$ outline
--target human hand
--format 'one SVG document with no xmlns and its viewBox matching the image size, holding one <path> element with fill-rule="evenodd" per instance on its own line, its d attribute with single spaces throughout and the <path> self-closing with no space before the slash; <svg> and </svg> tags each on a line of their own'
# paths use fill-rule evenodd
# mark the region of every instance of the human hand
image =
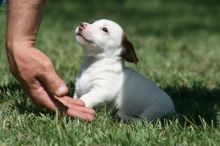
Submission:
<svg viewBox="0 0 220 146">
<path fill-rule="evenodd" d="M 25 0 L 8 0 L 8 10 L 6 40 L 7 53 L 11 72 L 16 77 L 30 97 L 33 102 L 53 111 L 58 109 L 62 111 L 71 117 L 75 117 L 90 121 L 94 119 L 94 109 L 86 108 L 82 101 L 65 96 L 68 91 L 67 87 L 63 81 L 59 77 L 56 73 L 52 64 L 49 58 L 39 50 L 35 48 L 36 41 L 36 37 L 40 23 L 41 19 L 41 12 L 47 0 L 33 0 L 29 1 Z"/>
<path fill-rule="evenodd" d="M 47 56 L 37 49 L 33 47 L 25 48 L 27 47 L 17 45 L 15 49 L 8 49 L 8 56 L 10 67 L 12 73 L 22 85 L 24 89 L 29 95 L 32 101 L 35 103 L 53 111 L 55 111 L 58 109 L 62 111 L 71 117 L 78 118 L 88 121 L 94 120 L 95 111 L 92 109 L 84 107 L 84 103 L 78 99 L 74 99 L 70 97 L 66 96 L 68 89 L 65 83 L 59 77 L 56 73 L 52 64 L 50 60 Z"/>
</svg>

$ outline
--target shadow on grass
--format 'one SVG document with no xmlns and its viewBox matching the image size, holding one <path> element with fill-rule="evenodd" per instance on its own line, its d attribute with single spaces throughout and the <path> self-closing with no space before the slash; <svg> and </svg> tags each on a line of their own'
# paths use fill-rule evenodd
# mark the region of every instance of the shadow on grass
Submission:
<svg viewBox="0 0 220 146">
<path fill-rule="evenodd" d="M 217 119 L 217 115 L 220 110 L 220 85 L 213 89 L 209 89 L 205 86 L 199 83 L 194 83 L 194 84 L 191 88 L 184 86 L 178 87 L 169 86 L 164 89 L 172 98 L 173 99 L 176 110 L 179 115 L 179 118 L 183 118 L 184 120 L 184 116 L 191 121 L 196 124 L 201 124 L 201 118 L 205 118 L 204 119 L 208 124 L 212 124 L 213 121 L 214 126 L 218 123 Z"/>
<path fill-rule="evenodd" d="M 11 110 L 15 110 L 20 114 L 33 114 L 37 116 L 41 116 L 39 115 L 44 114 L 54 115 L 53 112 L 51 112 L 33 104 L 31 102 L 27 95 L 24 92 L 20 85 L 16 83 L 9 83 L 9 84 L 1 86 L 0 87 L 0 94 L 1 92 L 0 99 L 0 104 L 4 104 L 4 102 L 8 102 L 10 99 L 12 102 L 13 103 L 9 106 L 11 107 L 4 107 L 6 108 L 10 108 Z"/>
<path fill-rule="evenodd" d="M 194 83 L 193 87 L 175 86 L 176 87 L 171 86 L 165 87 L 165 90 L 173 99 L 177 113 L 179 114 L 179 118 L 180 122 L 185 123 L 185 116 L 190 121 L 195 124 L 198 125 L 202 125 L 200 117 L 205 119 L 204 120 L 208 123 L 206 124 L 212 124 L 211 121 L 213 122 L 214 126 L 217 124 L 217 113 L 220 112 L 220 85 L 213 89 L 209 89 L 201 83 Z M 12 110 L 17 110 L 19 114 L 33 114 L 37 116 L 40 116 L 40 114 L 48 114 L 54 117 L 54 113 L 50 112 L 31 103 L 19 85 L 15 83 L 10 83 L 10 84 L 2 86 L 0 86 L 0 94 L 1 92 L 0 100 L 0 104 L 3 104 L 9 100 L 13 100 L 14 104 Z M 68 83 L 68 85 L 70 92 L 70 96 L 72 96 L 74 91 L 74 84 L 72 83 Z M 9 97 L 8 94 L 10 94 L 10 96 L 14 96 L 17 98 Z M 15 94 L 19 94 L 19 97 L 18 95 L 16 96 Z"/>
</svg>

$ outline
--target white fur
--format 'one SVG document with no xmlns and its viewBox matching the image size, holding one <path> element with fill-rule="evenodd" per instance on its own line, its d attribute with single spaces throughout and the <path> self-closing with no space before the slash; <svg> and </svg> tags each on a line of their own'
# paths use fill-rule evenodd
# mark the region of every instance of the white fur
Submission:
<svg viewBox="0 0 220 146">
<path fill-rule="evenodd" d="M 102 103 L 106 103 L 110 102 L 115 104 L 114 105 L 118 110 L 118 114 L 121 119 L 125 120 L 134 119 L 142 117 L 146 118 L 151 121 L 155 119 L 160 118 L 166 115 L 175 113 L 174 105 L 170 97 L 162 90 L 158 87 L 151 81 L 133 70 L 124 66 L 123 59 L 119 56 L 122 52 L 123 48 L 121 40 L 122 40 L 123 29 L 116 23 L 109 20 L 102 19 L 95 22 L 91 24 L 83 23 L 84 28 L 80 30 L 80 27 L 77 27 L 75 31 L 76 35 L 76 40 L 84 49 L 85 54 L 84 58 L 84 62 L 81 66 L 81 68 L 76 80 L 75 87 L 75 91 L 74 98 L 79 98 L 85 102 L 86 107 L 94 107 Z M 107 33 L 103 31 L 103 27 L 107 27 L 108 31 Z"/>
</svg>

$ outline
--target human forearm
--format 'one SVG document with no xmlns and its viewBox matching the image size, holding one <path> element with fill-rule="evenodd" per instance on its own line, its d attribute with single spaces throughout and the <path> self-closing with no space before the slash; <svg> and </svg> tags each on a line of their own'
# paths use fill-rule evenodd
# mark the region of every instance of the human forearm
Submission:
<svg viewBox="0 0 220 146">
<path fill-rule="evenodd" d="M 9 0 L 8 11 L 8 17 L 6 37 L 7 43 L 6 41 L 7 49 L 9 52 L 13 51 L 13 49 L 18 48 L 21 46 L 22 48 L 26 48 L 31 47 L 35 45 L 36 36 L 41 19 L 41 16 L 42 10 L 46 2 L 46 0 Z"/>
</svg>

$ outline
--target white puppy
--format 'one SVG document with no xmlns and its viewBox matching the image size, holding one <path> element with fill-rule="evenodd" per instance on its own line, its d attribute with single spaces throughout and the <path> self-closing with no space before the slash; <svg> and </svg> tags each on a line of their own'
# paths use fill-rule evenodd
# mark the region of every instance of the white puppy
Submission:
<svg viewBox="0 0 220 146">
<path fill-rule="evenodd" d="M 142 117 L 146 118 L 150 121 L 162 117 L 166 115 L 175 113 L 174 105 L 170 97 L 152 82 L 132 69 L 125 67 L 124 60 L 137 64 L 138 61 L 132 44 L 128 41 L 122 28 L 115 22 L 108 20 L 102 19 L 91 24 L 87 23 L 83 23 L 78 26 L 75 31 L 77 41 L 84 49 L 85 56 L 84 57 L 84 62 L 81 66 L 81 68 L 76 80 L 74 97 L 79 98 L 85 102 L 86 107 L 93 107 L 103 103 L 113 103 L 118 110 L 117 113 L 121 119 L 126 120 L 134 119 Z"/>
</svg>

